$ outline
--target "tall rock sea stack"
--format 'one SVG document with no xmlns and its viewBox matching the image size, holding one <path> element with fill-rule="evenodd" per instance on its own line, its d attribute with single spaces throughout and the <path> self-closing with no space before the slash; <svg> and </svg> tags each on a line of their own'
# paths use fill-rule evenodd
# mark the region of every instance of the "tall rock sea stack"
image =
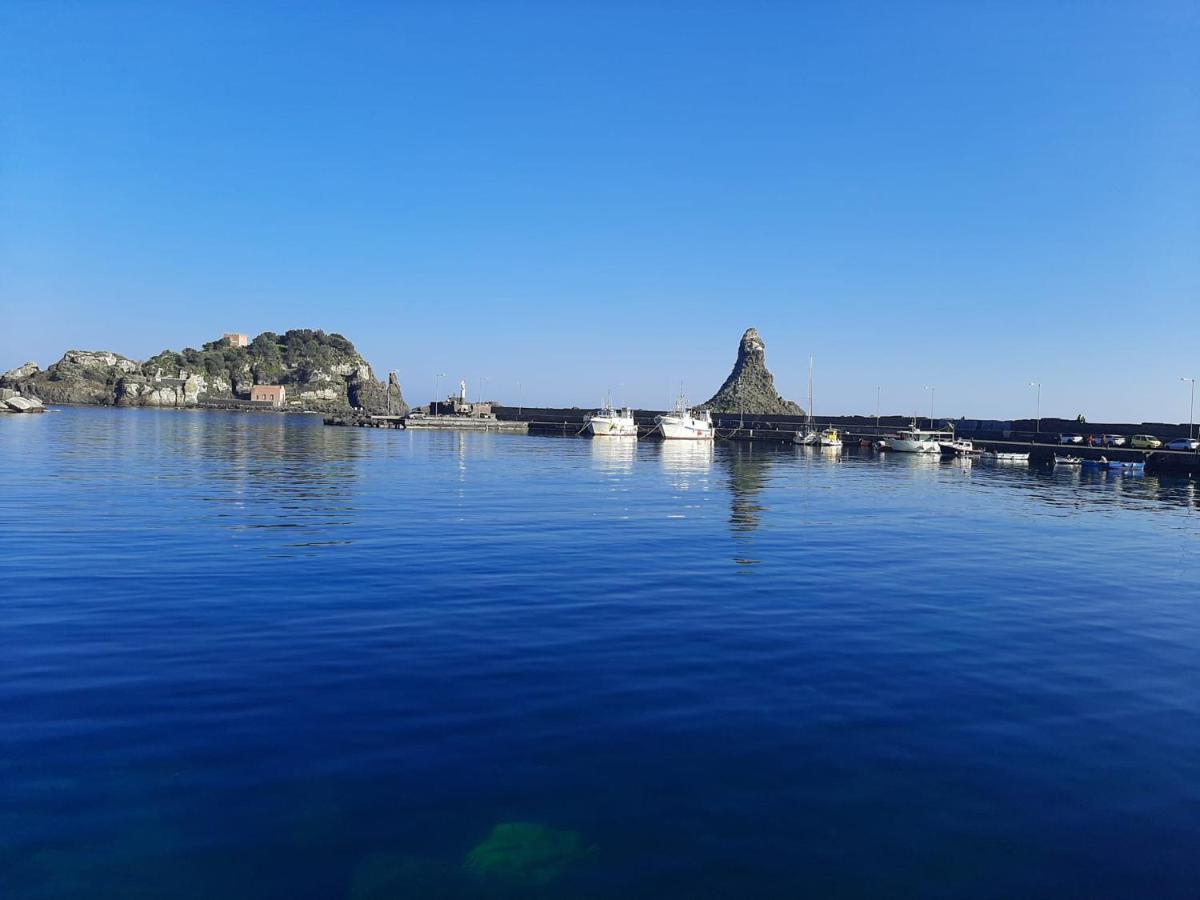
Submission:
<svg viewBox="0 0 1200 900">
<path fill-rule="evenodd" d="M 742 412 L 763 415 L 804 415 L 800 406 L 781 397 L 776 391 L 773 376 L 765 366 L 765 345 L 755 328 L 750 328 L 742 335 L 736 362 L 730 374 L 716 394 L 702 406 L 715 412 L 728 413 Z"/>
</svg>

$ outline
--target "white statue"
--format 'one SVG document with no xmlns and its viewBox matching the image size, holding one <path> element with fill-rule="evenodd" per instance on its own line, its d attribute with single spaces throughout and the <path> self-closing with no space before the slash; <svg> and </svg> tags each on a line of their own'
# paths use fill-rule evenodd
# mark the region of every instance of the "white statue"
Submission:
<svg viewBox="0 0 1200 900">
<path fill-rule="evenodd" d="M 466 403 L 467 399 L 467 386 L 465 380 L 460 380 L 460 398 L 461 402 Z"/>
</svg>

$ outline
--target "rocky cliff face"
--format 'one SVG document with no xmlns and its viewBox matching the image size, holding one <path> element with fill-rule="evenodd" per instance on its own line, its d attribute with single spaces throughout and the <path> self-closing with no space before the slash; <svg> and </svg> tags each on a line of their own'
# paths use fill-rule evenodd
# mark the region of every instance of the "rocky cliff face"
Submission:
<svg viewBox="0 0 1200 900">
<path fill-rule="evenodd" d="M 335 411 L 355 406 L 371 412 L 387 412 L 389 396 L 393 410 L 407 411 L 397 383 L 387 386 L 375 379 L 370 366 L 343 336 L 304 329 L 289 331 L 281 335 L 265 331 L 246 347 L 233 347 L 223 340 L 206 343 L 201 350 L 164 351 L 142 363 L 108 351 L 70 351 L 43 372 L 32 362 L 0 376 L 0 385 L 52 403 L 178 407 L 195 406 L 203 402 L 244 401 L 255 384 L 284 385 L 288 407 Z"/>
<path fill-rule="evenodd" d="M 716 394 L 702 406 L 715 412 L 732 413 L 743 411 L 747 413 L 769 415 L 804 415 L 800 406 L 781 397 L 776 391 L 773 376 L 765 366 L 765 345 L 755 328 L 748 328 L 741 339 L 736 362 L 730 374 Z"/>
</svg>

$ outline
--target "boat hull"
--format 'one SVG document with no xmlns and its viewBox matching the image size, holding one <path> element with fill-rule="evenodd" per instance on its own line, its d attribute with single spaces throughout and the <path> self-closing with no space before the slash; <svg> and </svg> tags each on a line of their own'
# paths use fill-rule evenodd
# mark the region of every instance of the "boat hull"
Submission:
<svg viewBox="0 0 1200 900">
<path fill-rule="evenodd" d="M 595 437 L 637 437 L 637 424 L 631 419 L 616 417 L 595 416 L 589 421 L 588 428 L 589 432 Z"/>
<path fill-rule="evenodd" d="M 714 434 L 712 424 L 690 417 L 660 416 L 657 421 L 658 426 L 664 439 L 671 440 L 694 440 L 698 441 L 713 440 Z"/>
<path fill-rule="evenodd" d="M 941 454 L 941 447 L 938 442 L 929 440 L 917 440 L 889 437 L 886 442 L 887 449 L 899 452 L 927 454 Z"/>
</svg>

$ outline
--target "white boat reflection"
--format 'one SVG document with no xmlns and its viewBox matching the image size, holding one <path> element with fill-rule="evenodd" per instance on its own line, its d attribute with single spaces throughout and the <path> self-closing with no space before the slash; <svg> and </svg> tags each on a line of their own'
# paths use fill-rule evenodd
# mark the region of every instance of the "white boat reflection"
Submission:
<svg viewBox="0 0 1200 900">
<path fill-rule="evenodd" d="M 611 435 L 590 442 L 592 459 L 598 470 L 611 473 L 622 473 L 631 471 L 635 462 L 638 444 L 637 435 L 623 436 Z"/>
<path fill-rule="evenodd" d="M 707 474 L 711 467 L 714 456 L 714 444 L 710 441 L 664 441 L 659 444 L 663 468 L 667 473 L 681 475 Z"/>
</svg>

